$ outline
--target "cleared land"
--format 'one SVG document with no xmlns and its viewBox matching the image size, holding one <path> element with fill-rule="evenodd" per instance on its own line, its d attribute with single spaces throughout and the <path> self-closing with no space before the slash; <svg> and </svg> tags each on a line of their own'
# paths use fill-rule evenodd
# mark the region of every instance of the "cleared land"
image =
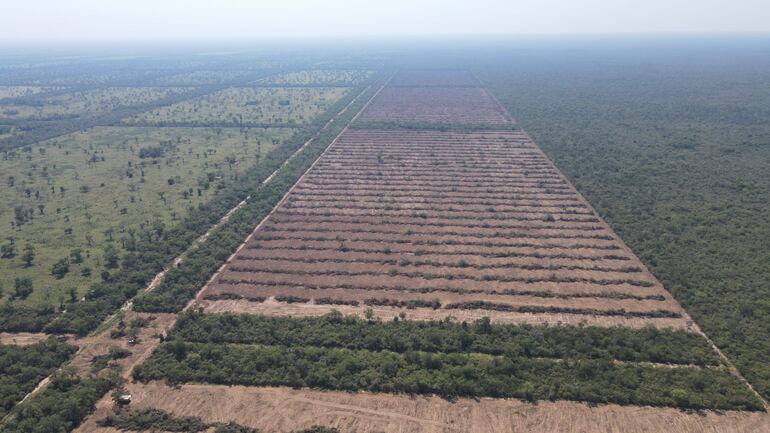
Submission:
<svg viewBox="0 0 770 433">
<path fill-rule="evenodd" d="M 327 302 L 309 311 L 313 314 L 355 302 L 360 306 L 408 308 L 409 317 L 419 318 L 422 311 L 462 316 L 469 309 L 503 322 L 513 322 L 513 318 L 546 313 L 570 323 L 584 322 L 597 325 L 623 324 L 625 320 L 640 325 L 690 327 L 687 315 L 523 133 L 506 131 L 461 133 L 376 130 L 349 130 L 323 155 L 286 200 L 254 234 L 204 292 L 203 299 L 216 300 L 230 295 L 248 298 L 287 296 Z"/>
<path fill-rule="evenodd" d="M 460 399 L 451 402 L 437 397 L 409 396 L 364 393 L 324 392 L 284 388 L 201 385 L 184 385 L 177 389 L 154 383 L 127 385 L 134 399 L 133 408 L 159 408 L 179 416 L 197 416 L 208 422 L 235 422 L 271 433 L 286 432 L 319 424 L 336 427 L 343 432 L 371 433 L 380 432 L 422 433 L 434 432 L 488 433 L 492 432 L 563 433 L 604 432 L 622 433 L 653 432 L 688 433 L 749 433 L 769 431 L 770 419 L 763 413 L 729 412 L 688 413 L 673 409 L 606 405 L 596 407 L 570 402 L 543 402 L 532 404 L 515 400 L 493 399 Z M 96 413 L 75 432 L 117 432 L 95 426 L 95 421 L 111 413 L 112 401 L 106 398 L 98 403 Z"/>
<path fill-rule="evenodd" d="M 465 70 L 459 70 L 428 69 L 424 70 L 402 70 L 397 72 L 393 77 L 389 83 L 389 87 L 479 87 L 480 84 L 476 77 L 469 71 Z"/>
<path fill-rule="evenodd" d="M 126 119 L 123 123 L 164 126 L 233 126 L 298 125 L 306 124 L 322 113 L 347 93 L 348 89 L 335 87 L 325 88 L 258 88 L 240 87 L 226 89 L 218 92 L 157 109 Z"/>
<path fill-rule="evenodd" d="M 378 97 L 359 117 L 361 123 L 381 123 L 411 125 L 433 124 L 435 126 L 460 126 L 464 125 L 489 127 L 491 126 L 508 127 L 511 121 L 510 117 L 488 93 L 484 88 L 478 87 L 386 87 Z"/>
</svg>

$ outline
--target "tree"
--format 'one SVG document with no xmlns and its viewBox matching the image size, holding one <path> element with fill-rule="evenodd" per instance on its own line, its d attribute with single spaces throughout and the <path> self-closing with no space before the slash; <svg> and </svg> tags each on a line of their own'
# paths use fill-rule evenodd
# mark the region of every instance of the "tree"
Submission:
<svg viewBox="0 0 770 433">
<path fill-rule="evenodd" d="M 67 258 L 63 258 L 58 261 L 52 266 L 51 274 L 58 279 L 62 279 L 69 271 L 69 262 Z"/>
<path fill-rule="evenodd" d="M 70 258 L 72 259 L 73 263 L 79 264 L 83 262 L 82 251 L 81 249 L 73 249 L 70 253 Z"/>
<path fill-rule="evenodd" d="M 15 245 L 11 243 L 7 244 L 5 244 L 1 246 L 0 247 L 0 257 L 4 258 L 5 259 L 9 259 L 15 257 L 16 254 Z"/>
<path fill-rule="evenodd" d="M 29 267 L 33 264 L 35 257 L 35 250 L 33 246 L 29 243 L 27 243 L 24 248 L 24 252 L 21 258 L 25 265 L 25 267 Z"/>
<path fill-rule="evenodd" d="M 372 320 L 374 316 L 374 312 L 372 308 L 371 307 L 367 307 L 364 312 L 364 315 L 367 320 Z"/>
<path fill-rule="evenodd" d="M 119 256 L 117 249 L 112 245 L 108 245 L 105 249 L 104 253 L 105 267 L 113 269 L 118 267 Z"/>
<path fill-rule="evenodd" d="M 20 278 L 16 277 L 14 284 L 14 298 L 25 299 L 32 293 L 33 289 L 33 284 L 31 278 Z"/>
</svg>

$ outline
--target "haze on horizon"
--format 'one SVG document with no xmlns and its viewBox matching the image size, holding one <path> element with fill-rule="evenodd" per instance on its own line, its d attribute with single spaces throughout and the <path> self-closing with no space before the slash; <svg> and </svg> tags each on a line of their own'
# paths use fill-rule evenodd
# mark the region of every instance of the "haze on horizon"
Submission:
<svg viewBox="0 0 770 433">
<path fill-rule="evenodd" d="M 362 36 L 505 35 L 636 33 L 770 33 L 770 2 L 763 0 L 702 0 L 696 3 L 689 0 L 617 0 L 610 2 L 603 0 L 426 0 L 357 1 L 333 0 L 218 0 L 138 0 L 115 2 L 99 0 L 29 0 L 4 2 L 0 7 L 0 41 L 107 41 L 249 39 L 320 36 L 331 37 Z"/>
</svg>

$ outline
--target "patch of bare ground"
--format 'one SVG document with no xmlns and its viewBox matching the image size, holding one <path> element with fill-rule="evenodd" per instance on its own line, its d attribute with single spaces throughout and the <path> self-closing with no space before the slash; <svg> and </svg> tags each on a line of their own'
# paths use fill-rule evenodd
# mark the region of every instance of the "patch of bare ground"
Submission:
<svg viewBox="0 0 770 433">
<path fill-rule="evenodd" d="M 267 433 L 289 432 L 319 424 L 338 428 L 342 433 L 373 433 L 377 432 L 426 433 L 452 432 L 473 433 L 517 432 L 538 433 L 586 433 L 590 432 L 625 433 L 753 433 L 770 431 L 770 416 L 765 413 L 741 412 L 712 412 L 689 413 L 674 409 L 609 405 L 592 406 L 570 402 L 542 402 L 535 404 L 515 400 L 493 399 L 461 399 L 449 401 L 436 397 L 360 393 L 328 392 L 282 388 L 266 388 L 188 384 L 176 389 L 160 384 L 130 384 L 128 388 L 134 400 L 132 408 L 159 408 L 178 416 L 196 416 L 209 423 L 234 421 L 239 424 L 260 429 Z M 112 402 L 106 397 L 99 402 L 95 416 L 90 417 L 76 432 L 83 433 L 115 431 L 97 427 L 95 421 L 110 413 Z"/>
<path fill-rule="evenodd" d="M 640 328 L 651 325 L 660 328 L 695 330 L 694 324 L 690 321 L 679 318 L 658 318 L 611 316 L 597 316 L 578 314 L 556 313 L 529 313 L 507 312 L 477 309 L 468 310 L 458 309 L 449 310 L 445 309 L 419 308 L 412 309 L 380 306 L 321 305 L 305 303 L 284 303 L 269 299 L 264 302 L 252 302 L 245 300 L 200 300 L 197 304 L 209 313 L 222 313 L 226 312 L 298 317 L 307 316 L 321 316 L 335 309 L 345 315 L 355 315 L 364 319 L 366 309 L 371 307 L 374 317 L 384 320 L 392 320 L 404 312 L 406 320 L 438 320 L 450 317 L 460 322 L 464 321 L 471 322 L 488 316 L 493 323 L 520 324 L 545 324 L 586 325 L 612 327 L 617 326 Z"/>
<path fill-rule="evenodd" d="M 374 121 L 419 122 L 488 124 L 504 126 L 510 124 L 511 121 L 507 114 L 483 88 L 471 87 L 464 88 L 458 87 L 452 88 L 432 87 L 389 87 L 384 89 L 372 103 L 361 114 L 359 120 L 365 122 Z"/>
<path fill-rule="evenodd" d="M 481 86 L 478 80 L 471 72 L 464 70 L 436 70 L 414 69 L 412 70 L 403 70 L 398 72 L 394 75 L 389 83 L 390 86 Z"/>
<path fill-rule="evenodd" d="M 47 339 L 51 335 L 42 333 L 32 333 L 22 332 L 14 333 L 2 332 L 0 335 L 0 344 L 5 345 L 19 345 L 21 346 L 34 344 Z M 77 340 L 69 339 L 67 340 L 72 344 L 77 344 Z"/>
<path fill-rule="evenodd" d="M 131 311 L 126 311 L 123 321 L 126 325 L 136 318 L 151 319 L 146 327 L 138 328 L 137 338 L 134 344 L 129 344 L 129 336 L 111 337 L 112 331 L 119 327 L 119 321 L 107 330 L 89 338 L 88 343 L 76 354 L 71 363 L 81 376 L 89 376 L 92 372 L 91 367 L 94 357 L 101 356 L 108 354 L 111 348 L 115 347 L 128 350 L 131 354 L 124 358 L 110 361 L 111 364 L 120 366 L 124 377 L 128 378 L 132 367 L 144 361 L 158 345 L 159 335 L 165 334 L 173 324 L 176 318 L 175 314 L 162 313 L 150 314 Z"/>
</svg>

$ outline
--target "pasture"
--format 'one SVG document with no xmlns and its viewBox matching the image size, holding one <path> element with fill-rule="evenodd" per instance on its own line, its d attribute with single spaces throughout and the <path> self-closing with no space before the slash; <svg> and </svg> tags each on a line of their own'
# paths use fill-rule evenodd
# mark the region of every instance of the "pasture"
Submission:
<svg viewBox="0 0 770 433">
<path fill-rule="evenodd" d="M 172 126 L 222 126 L 237 127 L 281 125 L 302 125 L 308 123 L 347 93 L 346 88 L 262 88 L 241 87 L 226 89 L 218 92 L 150 111 L 124 120 L 124 124 Z"/>
<path fill-rule="evenodd" d="M 241 174 L 293 134 L 289 129 L 155 128 L 116 127 L 98 127 L 6 153 L 0 164 L 4 177 L 0 197 L 7 205 L 0 210 L 2 245 L 13 250 L 0 260 L 0 286 L 5 287 L 5 298 L 14 296 L 14 283 L 17 278 L 30 278 L 34 288 L 27 302 L 60 304 L 62 296 L 70 303 L 70 288 L 75 289 L 75 296 L 81 296 L 91 283 L 99 280 L 101 271 L 115 269 L 104 254 L 107 250 L 111 255 L 123 252 L 133 236 L 150 227 L 171 227 L 185 216 L 190 208 L 206 202 L 238 179 Z M 24 250 L 28 244 L 34 249 L 34 258 L 29 265 L 23 260 Z M 54 276 L 53 266 L 66 261 L 67 272 Z"/>
</svg>

